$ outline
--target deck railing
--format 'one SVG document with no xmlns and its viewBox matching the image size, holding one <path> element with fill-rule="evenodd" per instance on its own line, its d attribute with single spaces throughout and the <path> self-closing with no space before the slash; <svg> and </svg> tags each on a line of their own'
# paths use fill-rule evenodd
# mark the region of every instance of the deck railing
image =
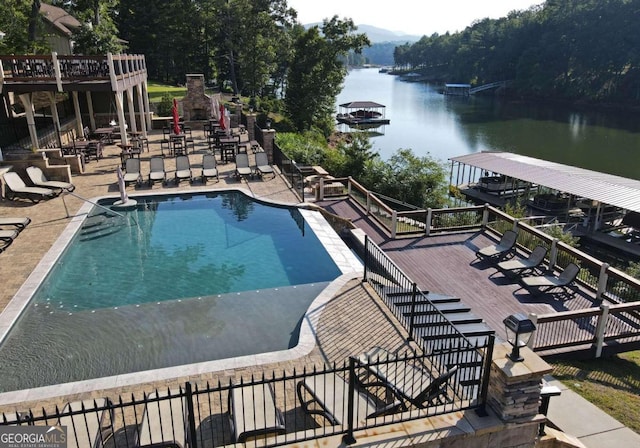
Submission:
<svg viewBox="0 0 640 448">
<path fill-rule="evenodd" d="M 410 353 L 391 353 L 367 359 L 352 358 L 342 365 L 315 367 L 308 370 L 277 373 L 257 377 L 234 379 L 227 378 L 203 385 L 187 383 L 174 389 L 151 390 L 141 395 L 121 396 L 76 402 L 72 407 L 26 410 L 20 413 L 0 414 L 0 425 L 51 426 L 59 424 L 65 426 L 68 439 L 78 442 L 76 446 L 136 447 L 142 445 L 164 446 L 217 447 L 248 441 L 267 447 L 303 442 L 328 436 L 343 435 L 353 443 L 353 432 L 478 407 L 465 398 L 465 380 L 457 371 L 437 388 L 433 387 L 435 378 L 442 378 L 442 373 L 428 356 L 416 356 Z M 403 377 L 402 390 L 416 392 L 415 396 L 405 398 L 393 387 L 399 385 L 381 383 L 380 371 Z M 435 396 L 422 399 L 417 392 L 428 390 L 429 386 L 436 391 Z M 449 349 L 450 358 L 464 359 L 465 353 L 455 349 Z M 330 415 L 321 416 L 321 401 Z"/>
<path fill-rule="evenodd" d="M 631 342 L 640 341 L 640 309 L 634 308 L 640 305 L 640 281 L 609 265 L 557 239 L 529 224 L 527 218 L 515 218 L 490 205 L 439 209 L 398 211 L 391 208 L 351 178 L 330 179 L 319 184 L 319 198 L 324 199 L 336 196 L 347 197 L 370 215 L 391 238 L 410 235 L 417 236 L 430 236 L 447 232 L 476 230 L 489 232 L 499 238 L 508 228 L 518 232 L 517 248 L 521 255 L 528 256 L 535 246 L 541 245 L 548 249 L 545 264 L 549 272 L 562 272 L 571 262 L 580 266 L 577 282 L 601 307 L 531 317 L 538 321 L 537 336 L 530 339 L 531 348 L 538 351 L 594 343 L 594 352 L 599 356 L 606 341 Z M 579 328 L 589 330 L 590 334 L 578 336 Z M 327 192 L 327 185 L 341 185 Z M 602 328 L 603 333 L 599 336 L 595 330 Z"/>
</svg>

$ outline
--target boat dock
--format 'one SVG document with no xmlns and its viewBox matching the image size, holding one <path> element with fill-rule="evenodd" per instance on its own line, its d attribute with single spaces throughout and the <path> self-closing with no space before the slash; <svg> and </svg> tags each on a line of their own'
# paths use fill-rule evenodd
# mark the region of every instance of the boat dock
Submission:
<svg viewBox="0 0 640 448">
<path fill-rule="evenodd" d="M 352 126 L 378 126 L 390 124 L 390 120 L 385 117 L 385 106 L 381 104 L 371 101 L 355 101 L 339 105 L 339 112 L 336 117 L 338 122 Z"/>
</svg>

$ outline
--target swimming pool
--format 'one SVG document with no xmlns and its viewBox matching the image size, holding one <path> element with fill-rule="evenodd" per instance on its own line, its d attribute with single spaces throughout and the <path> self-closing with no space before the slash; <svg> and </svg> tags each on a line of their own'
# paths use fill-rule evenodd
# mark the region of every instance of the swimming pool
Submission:
<svg viewBox="0 0 640 448">
<path fill-rule="evenodd" d="M 324 233 L 327 229 L 309 225 L 319 213 L 257 201 L 238 190 L 172 195 L 136 197 L 139 206 L 121 217 L 93 207 L 28 303 L 20 317 L 0 346 L 0 392 L 37 387 L 289 349 L 296 345 L 302 317 L 313 300 L 344 271 L 327 251 L 316 233 Z M 105 199 L 100 204 L 109 205 L 115 199 Z"/>
</svg>

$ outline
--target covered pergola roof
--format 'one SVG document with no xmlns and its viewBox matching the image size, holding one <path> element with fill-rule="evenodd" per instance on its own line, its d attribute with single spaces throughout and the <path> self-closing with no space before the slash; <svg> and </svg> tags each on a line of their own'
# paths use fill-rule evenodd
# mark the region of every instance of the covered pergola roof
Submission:
<svg viewBox="0 0 640 448">
<path fill-rule="evenodd" d="M 577 196 L 594 200 L 605 204 L 640 213 L 640 181 L 576 167 L 506 152 L 481 152 L 448 159 L 453 162 L 476 167 L 489 171 L 525 181 Z"/>
</svg>

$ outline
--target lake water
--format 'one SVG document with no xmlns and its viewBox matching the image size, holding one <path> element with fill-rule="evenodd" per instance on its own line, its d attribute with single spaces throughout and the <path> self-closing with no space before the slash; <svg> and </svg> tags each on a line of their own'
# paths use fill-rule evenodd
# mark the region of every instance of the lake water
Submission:
<svg viewBox="0 0 640 448">
<path fill-rule="evenodd" d="M 506 151 L 640 180 L 640 116 L 629 114 L 576 111 L 565 107 L 519 103 L 506 103 L 497 99 L 479 96 L 455 97 L 442 95 L 437 90 L 443 86 L 403 81 L 399 77 L 378 72 L 378 69 L 354 69 L 349 72 L 343 89 L 337 100 L 337 104 L 353 101 L 374 101 L 386 106 L 386 118 L 390 119 L 390 124 L 379 128 L 383 135 L 372 138 L 371 142 L 383 159 L 388 159 L 398 148 L 410 148 L 418 156 L 430 155 L 445 162 L 451 157 L 482 151 Z"/>
</svg>

